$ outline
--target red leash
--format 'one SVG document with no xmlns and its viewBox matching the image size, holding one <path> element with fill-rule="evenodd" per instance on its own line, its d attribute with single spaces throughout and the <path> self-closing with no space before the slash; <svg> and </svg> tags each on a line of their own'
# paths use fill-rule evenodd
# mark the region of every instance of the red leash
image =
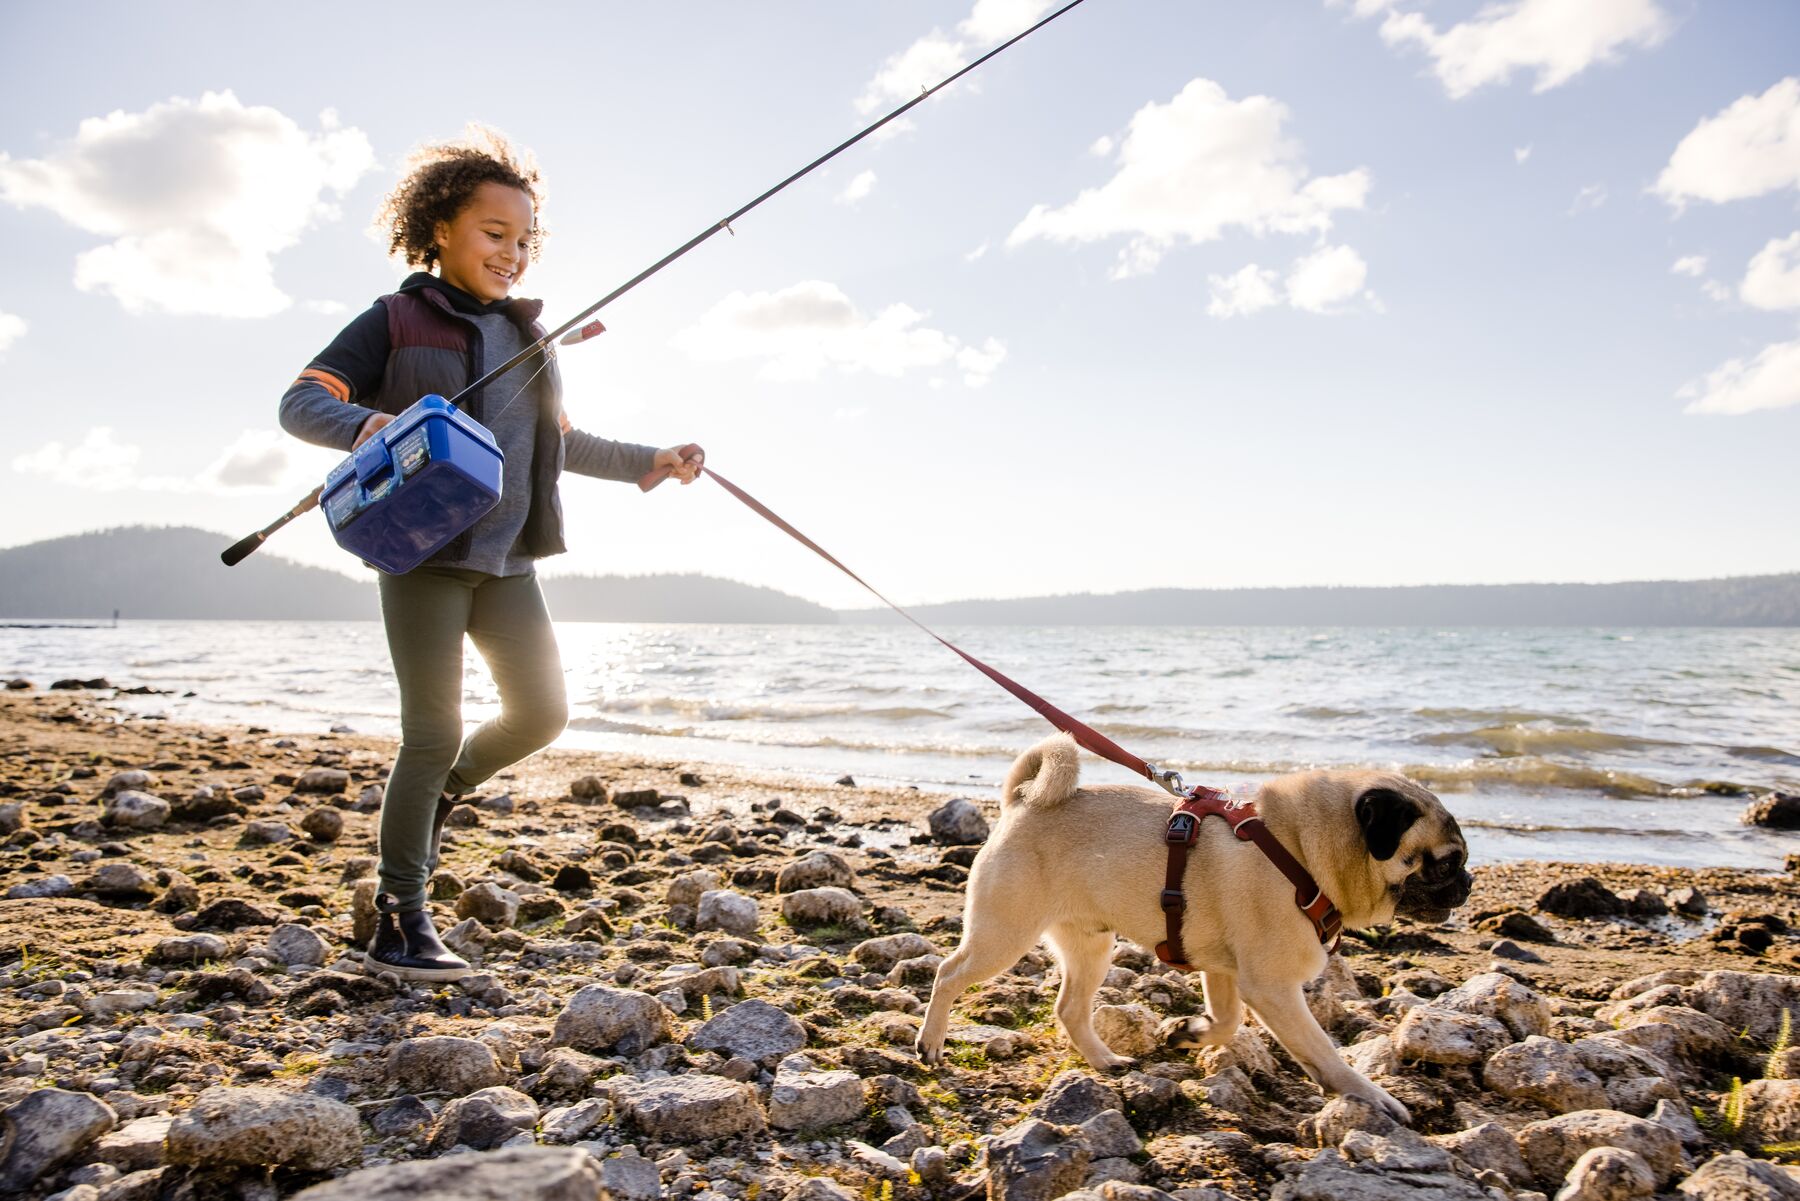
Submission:
<svg viewBox="0 0 1800 1201">
<path fill-rule="evenodd" d="M 1193 970 L 1186 962 L 1179 933 L 1186 906 L 1182 885 L 1188 851 L 1198 837 L 1201 819 L 1217 815 L 1230 823 L 1237 838 L 1253 842 L 1296 887 L 1295 901 L 1328 950 L 1335 950 L 1341 934 L 1341 918 L 1335 906 L 1305 869 L 1262 822 L 1252 801 L 1233 802 L 1217 790 L 1199 784 L 1188 789 L 1177 772 L 1160 768 L 1141 758 L 937 634 L 768 507 L 711 468 L 703 467 L 704 452 L 692 443 L 678 451 L 737 500 L 844 573 L 925 634 L 937 641 L 1075 740 L 1078 745 L 1161 786 L 1182 801 L 1170 818 L 1165 836 L 1170 861 L 1160 904 L 1166 914 L 1167 940 L 1155 949 L 1160 959 L 1184 970 Z M 658 469 L 638 482 L 646 492 L 667 477 L 669 469 Z"/>
</svg>

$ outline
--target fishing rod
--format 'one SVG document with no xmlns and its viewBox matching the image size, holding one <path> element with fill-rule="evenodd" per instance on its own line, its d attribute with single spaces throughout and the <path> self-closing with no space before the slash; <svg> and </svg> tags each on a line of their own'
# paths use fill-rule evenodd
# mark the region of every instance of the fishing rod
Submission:
<svg viewBox="0 0 1800 1201">
<path fill-rule="evenodd" d="M 1070 0 L 1035 23 L 901 105 L 694 236 L 504 362 L 464 387 L 447 401 L 451 407 L 545 349 L 549 343 L 561 337 L 563 345 L 577 345 L 602 331 L 599 321 L 582 326 L 588 318 L 722 231 L 735 235 L 732 224 L 780 192 L 1017 43 L 1086 1 Z M 271 536 L 303 513 L 317 506 L 324 486 L 318 487 L 269 525 L 238 541 L 220 555 L 225 566 L 233 566 L 256 551 Z"/>
</svg>

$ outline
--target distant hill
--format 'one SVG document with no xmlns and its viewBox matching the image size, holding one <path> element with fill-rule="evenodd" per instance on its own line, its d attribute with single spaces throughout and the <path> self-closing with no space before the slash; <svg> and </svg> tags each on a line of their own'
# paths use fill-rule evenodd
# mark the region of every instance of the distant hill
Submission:
<svg viewBox="0 0 1800 1201">
<path fill-rule="evenodd" d="M 380 610 L 372 571 L 358 567 L 356 576 L 290 562 L 265 550 L 228 569 L 218 559 L 231 537 L 191 527 L 127 527 L 48 540 L 0 550 L 0 619 L 109 619 L 116 608 L 128 619 L 378 620 Z M 543 579 L 547 602 L 558 621 L 833 623 L 837 615 L 823 606 L 770 589 L 699 575 L 655 575 L 642 577 L 574 576 Z"/>
<path fill-rule="evenodd" d="M 1028 598 L 963 601 L 913 607 L 909 611 L 926 623 L 1021 625 L 1539 626 L 1800 626 L 1800 573 L 1704 580 L 1585 584 L 1444 585 L 1404 587 L 1253 588 L 1225 590 L 1155 589 L 1102 595 L 1086 593 Z M 885 609 L 840 610 L 841 620 L 853 623 L 901 621 Z"/>
</svg>

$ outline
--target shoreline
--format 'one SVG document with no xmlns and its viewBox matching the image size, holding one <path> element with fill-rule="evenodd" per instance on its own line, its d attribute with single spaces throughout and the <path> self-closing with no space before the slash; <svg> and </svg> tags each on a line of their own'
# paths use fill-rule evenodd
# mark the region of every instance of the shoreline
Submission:
<svg viewBox="0 0 1800 1201">
<path fill-rule="evenodd" d="M 1568 1103 L 1552 1090 L 1505 1086 L 1492 1063 L 1409 1058 L 1379 1082 L 1412 1108 L 1416 1132 L 1356 1128 L 1252 1022 L 1231 1047 L 1195 1055 L 1145 1044 L 1135 1073 L 1099 1078 L 1077 1059 L 1051 1016 L 1058 972 L 1042 950 L 958 1001 L 948 1062 L 924 1069 L 907 1045 L 932 972 L 858 948 L 870 939 L 918 938 L 940 955 L 955 948 L 970 848 L 935 844 L 924 821 L 941 796 L 594 751 L 546 750 L 487 785 L 449 831 L 432 901 L 441 931 L 479 914 L 461 935 L 479 974 L 456 987 L 405 987 L 354 971 L 359 896 L 368 894 L 377 814 L 362 793 L 385 777 L 394 741 L 361 734 L 299 734 L 191 725 L 128 714 L 97 692 L 26 690 L 0 693 L 0 893 L 66 876 L 62 895 L 0 899 L 0 1106 L 62 1090 L 104 1107 L 112 1125 L 21 1186 L 21 1197 L 44 1197 L 89 1175 L 118 1196 L 231 1196 L 254 1175 L 283 1198 L 345 1170 L 430 1161 L 449 1146 L 584 1153 L 608 1171 L 653 1173 L 666 1195 L 718 1201 L 845 1201 L 868 1192 L 913 1201 L 960 1196 L 1013 1170 L 984 1140 L 1043 1114 L 1054 1142 L 1085 1163 L 1067 1188 L 1129 1180 L 1192 1201 L 1323 1195 L 1330 1172 L 1351 1173 L 1410 1196 L 1370 1146 L 1432 1158 L 1443 1185 L 1519 1198 L 1556 1193 L 1567 1162 L 1481 1182 L 1476 1140 L 1521 1151 Z M 1721 1110 L 1733 1076 L 1760 1076 L 1775 1033 L 1733 1009 L 1727 1043 L 1701 1045 L 1711 976 L 1800 1001 L 1800 884 L 1788 873 L 1522 861 L 1477 866 L 1471 901 L 1443 926 L 1398 925 L 1345 940 L 1339 971 L 1313 1007 L 1359 1063 L 1402 1036 L 1406 1008 L 1498 970 L 1541 1000 L 1543 1044 L 1566 1047 L 1650 1025 L 1637 1044 L 1670 1061 L 1593 1095 L 1643 1125 Z M 318 1162 L 281 1150 L 273 1176 L 224 1147 L 194 1162 L 172 1149 L 166 1125 L 197 1105 L 249 1105 L 264 1090 L 356 1115 L 341 1154 Z M 1119 1008 L 1118 1037 L 1143 1041 L 1147 1023 L 1196 1011 L 1198 984 L 1122 943 L 1100 1003 Z M 579 991 L 658 998 L 659 1030 L 646 1044 L 559 1039 Z M 770 1056 L 708 1049 L 701 1028 L 738 1009 L 798 1033 L 811 1074 Z M 633 1098 L 668 1081 L 728 1084 L 748 1126 L 728 1129 L 697 1110 L 671 1127 Z M 855 911 L 823 924 L 785 921 L 782 873 L 809 861 L 852 897 Z M 754 931 L 701 930 L 683 894 L 705 870 L 754 906 Z M 855 1100 L 826 1125 L 781 1128 L 783 1082 L 809 1096 L 847 1088 Z M 136 828 L 100 795 L 119 773 L 139 771 L 114 789 L 157 797 L 169 812 Z M 1129 1129 L 1080 1135 L 1074 1095 L 1111 1098 Z M 493 1137 L 472 1115 L 481 1107 L 475 1082 L 532 1114 Z M 1745 1141 L 1694 1128 L 1692 1167 Z M 404 1064 L 427 1051 L 480 1065 L 466 1080 L 448 1059 L 420 1077 Z M 1615 997 L 1629 989 L 1664 1001 L 1655 1018 Z M 1574 917 L 1610 897 L 1642 913 Z M 1540 903 L 1558 885 L 1578 903 L 1559 916 Z M 991 823 L 993 797 L 969 796 Z"/>
</svg>

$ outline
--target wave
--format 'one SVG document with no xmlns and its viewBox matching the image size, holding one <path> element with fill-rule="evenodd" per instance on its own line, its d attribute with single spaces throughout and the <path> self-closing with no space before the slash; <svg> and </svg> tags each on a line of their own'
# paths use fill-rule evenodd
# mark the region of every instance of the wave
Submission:
<svg viewBox="0 0 1800 1201">
<path fill-rule="evenodd" d="M 1800 756 L 1774 747 L 1758 746 L 1726 746 L 1725 751 L 1731 756 L 1759 762 L 1771 763 L 1786 766 L 1800 766 Z"/>
<path fill-rule="evenodd" d="M 1738 785 L 1721 782 L 1692 782 L 1678 786 L 1634 773 L 1563 764 L 1533 757 L 1480 760 L 1454 765 L 1415 765 L 1399 769 L 1408 777 L 1431 788 L 1454 791 L 1471 790 L 1485 785 L 1506 784 L 1529 789 L 1559 789 L 1600 793 L 1617 798 L 1640 797 L 1672 798 L 1693 796 L 1719 789 L 1741 790 Z"/>
<path fill-rule="evenodd" d="M 1549 722 L 1576 728 L 1585 728 L 1589 723 L 1581 719 L 1561 714 L 1501 708 L 1487 709 L 1456 707 L 1427 707 L 1414 710 L 1415 715 L 1429 720 L 1474 724 L 1482 726 L 1497 726 L 1538 722 Z"/>
<path fill-rule="evenodd" d="M 923 719 L 948 720 L 954 715 L 944 709 L 919 706 L 889 706 L 871 707 L 852 704 L 789 704 L 722 701 L 669 697 L 645 697 L 595 704 L 595 708 L 606 714 L 624 715 L 635 714 L 651 715 L 662 714 L 710 722 L 761 721 L 786 722 L 806 722 L 820 719 L 846 717 L 899 722 Z"/>
<path fill-rule="evenodd" d="M 1471 730 L 1454 731 L 1415 736 L 1415 741 L 1427 745 L 1468 745 L 1483 746 L 1500 755 L 1513 756 L 1549 753 L 1567 753 L 1582 754 L 1612 751 L 1638 751 L 1681 744 L 1589 729 L 1541 728 L 1518 725 L 1500 725 Z"/>
<path fill-rule="evenodd" d="M 1363 711 L 1339 709 L 1326 706 L 1302 706 L 1288 711 L 1294 716 L 1313 719 L 1328 720 L 1368 716 Z"/>
</svg>

